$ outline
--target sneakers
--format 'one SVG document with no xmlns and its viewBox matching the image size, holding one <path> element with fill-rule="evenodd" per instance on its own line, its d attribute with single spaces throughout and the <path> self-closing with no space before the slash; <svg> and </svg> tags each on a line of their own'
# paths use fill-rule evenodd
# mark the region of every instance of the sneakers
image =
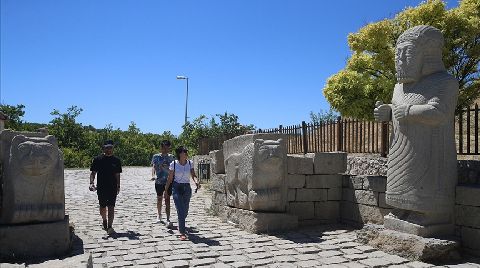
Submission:
<svg viewBox="0 0 480 268">
<path fill-rule="evenodd" d="M 166 228 L 172 228 L 173 226 L 173 225 L 170 220 L 167 220 L 165 224 Z"/>
<path fill-rule="evenodd" d="M 161 223 L 162 221 L 162 220 L 161 216 L 157 216 L 155 223 Z"/>
<path fill-rule="evenodd" d="M 107 234 L 110 235 L 114 234 L 115 232 L 115 230 L 111 227 L 107 229 Z"/>
</svg>

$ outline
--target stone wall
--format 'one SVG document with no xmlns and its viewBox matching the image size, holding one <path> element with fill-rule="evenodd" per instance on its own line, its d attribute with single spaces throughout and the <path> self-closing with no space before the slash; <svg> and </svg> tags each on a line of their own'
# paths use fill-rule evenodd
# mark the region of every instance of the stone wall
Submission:
<svg viewBox="0 0 480 268">
<path fill-rule="evenodd" d="M 324 223 L 334 223 L 340 221 L 340 205 L 342 197 L 342 174 L 346 167 L 346 153 L 316 153 L 318 154 L 296 155 L 288 155 L 287 162 L 287 176 L 288 198 L 287 213 L 298 216 L 300 226 L 312 225 Z"/>
<path fill-rule="evenodd" d="M 480 187 L 478 186 L 459 185 L 456 189 L 456 202 L 455 213 L 456 235 L 461 238 L 463 248 L 470 253 L 480 257 Z"/>
</svg>

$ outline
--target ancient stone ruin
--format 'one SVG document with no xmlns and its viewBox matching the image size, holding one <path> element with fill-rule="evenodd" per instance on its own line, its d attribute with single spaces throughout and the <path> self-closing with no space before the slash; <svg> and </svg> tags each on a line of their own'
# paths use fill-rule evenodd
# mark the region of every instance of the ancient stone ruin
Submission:
<svg viewBox="0 0 480 268">
<path fill-rule="evenodd" d="M 70 249 L 70 241 L 69 220 L 65 213 L 63 159 L 55 137 L 43 133 L 19 132 L 6 129 L 0 133 L 0 162 L 1 166 L 0 189 L 0 259 L 15 259 L 56 256 L 64 255 Z"/>
</svg>

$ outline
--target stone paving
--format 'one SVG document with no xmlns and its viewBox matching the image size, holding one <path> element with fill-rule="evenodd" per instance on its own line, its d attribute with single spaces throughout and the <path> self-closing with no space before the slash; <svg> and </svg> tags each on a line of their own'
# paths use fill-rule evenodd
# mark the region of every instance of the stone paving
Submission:
<svg viewBox="0 0 480 268">
<path fill-rule="evenodd" d="M 210 196 L 208 189 L 202 189 L 193 195 L 187 222 L 190 232 L 188 241 L 180 241 L 175 230 L 171 230 L 156 222 L 156 198 L 154 190 L 154 182 L 150 180 L 150 168 L 141 168 L 127 167 L 122 174 L 120 195 L 118 196 L 114 226 L 117 234 L 109 237 L 102 229 L 96 193 L 88 191 L 89 170 L 65 170 L 66 209 L 71 221 L 75 226 L 75 232 L 78 237 L 74 244 L 74 254 L 80 254 L 84 251 L 93 253 L 94 267 L 123 267 L 127 266 L 144 267 L 321 267 L 430 267 L 434 265 L 418 262 L 410 262 L 404 258 L 389 254 L 355 242 L 355 231 L 343 225 L 311 227 L 279 234 L 261 235 L 253 234 L 243 231 L 208 214 L 205 208 L 209 206 Z M 471 261 L 449 267 L 480 267 Z M 176 227 L 176 215 L 172 201 L 172 221 Z"/>
</svg>

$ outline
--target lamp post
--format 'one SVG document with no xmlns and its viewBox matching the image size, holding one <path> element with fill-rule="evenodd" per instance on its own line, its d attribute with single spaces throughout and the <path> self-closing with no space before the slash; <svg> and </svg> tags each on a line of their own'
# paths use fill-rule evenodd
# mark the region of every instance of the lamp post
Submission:
<svg viewBox="0 0 480 268">
<path fill-rule="evenodd" d="M 188 84 L 188 80 L 189 78 L 185 76 L 177 76 L 176 79 L 181 80 L 186 80 L 186 94 L 185 111 L 185 124 L 184 122 L 185 126 L 187 122 L 187 115 L 188 99 L 188 91 L 189 93 Z"/>
</svg>

